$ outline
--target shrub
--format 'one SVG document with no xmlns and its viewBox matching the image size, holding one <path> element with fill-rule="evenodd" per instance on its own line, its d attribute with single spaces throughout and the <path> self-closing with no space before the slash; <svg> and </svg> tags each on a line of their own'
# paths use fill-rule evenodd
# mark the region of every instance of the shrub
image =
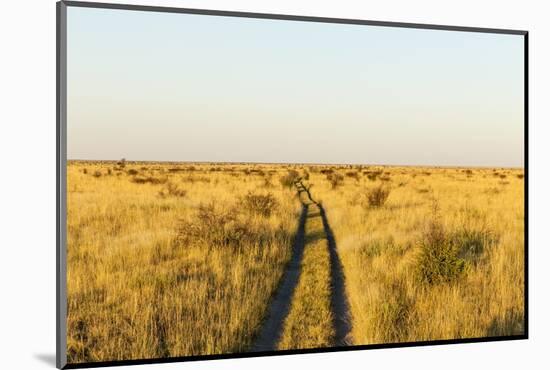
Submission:
<svg viewBox="0 0 550 370">
<path fill-rule="evenodd" d="M 524 175 L 522 174 L 518 174 L 516 175 L 518 179 L 523 179 L 524 177 Z"/>
<path fill-rule="evenodd" d="M 183 222 L 179 230 L 176 240 L 176 244 L 202 243 L 209 247 L 217 248 L 224 247 L 239 247 L 245 244 L 252 243 L 256 243 L 264 244 L 270 236 L 265 230 L 257 230 L 252 228 L 250 224 L 238 219 L 237 214 L 234 208 L 226 209 L 220 209 L 212 203 L 208 205 L 201 204 L 198 208 L 194 220 Z"/>
<path fill-rule="evenodd" d="M 367 195 L 368 203 L 370 207 L 382 207 L 388 198 L 390 193 L 390 189 L 386 187 L 380 186 L 368 190 Z"/>
<path fill-rule="evenodd" d="M 163 184 L 167 182 L 167 178 L 158 178 L 150 176 L 147 177 L 143 176 L 136 176 L 131 179 L 132 182 L 139 184 L 144 184 L 148 183 L 153 184 Z"/>
<path fill-rule="evenodd" d="M 346 173 L 346 176 L 354 179 L 358 181 L 359 179 L 359 173 L 354 171 L 350 171 Z"/>
<path fill-rule="evenodd" d="M 244 208 L 248 211 L 254 214 L 257 214 L 262 216 L 269 217 L 272 213 L 277 207 L 278 203 L 274 196 L 270 192 L 264 195 L 260 194 L 256 194 L 249 192 L 244 198 Z"/>
<path fill-rule="evenodd" d="M 126 172 L 130 175 L 136 175 L 140 172 L 138 170 L 134 169 L 130 169 Z"/>
<path fill-rule="evenodd" d="M 127 159 L 123 158 L 117 162 L 117 165 L 122 168 L 124 168 L 126 164 L 126 160 Z"/>
<path fill-rule="evenodd" d="M 102 173 L 98 170 L 96 170 L 93 174 L 94 177 L 98 178 L 102 176 Z"/>
<path fill-rule="evenodd" d="M 210 178 L 212 177 L 202 176 L 197 176 L 189 175 L 181 179 L 181 181 L 186 182 L 193 183 L 197 182 L 210 183 L 212 179 Z M 231 173 L 233 174 L 231 175 L 237 175 L 238 177 L 238 174 Z"/>
<path fill-rule="evenodd" d="M 299 173 L 295 170 L 289 170 L 288 173 L 280 178 L 280 182 L 283 187 L 290 188 L 300 179 Z"/>
<path fill-rule="evenodd" d="M 375 181 L 378 177 L 379 176 L 384 172 L 380 171 L 365 171 L 364 173 L 370 181 Z"/>
<path fill-rule="evenodd" d="M 326 177 L 330 184 L 332 189 L 336 189 L 337 187 L 342 185 L 344 181 L 344 176 L 338 173 L 330 173 L 326 175 Z"/>
<path fill-rule="evenodd" d="M 465 269 L 465 260 L 459 257 L 459 249 L 447 234 L 435 210 L 433 218 L 424 233 L 420 246 L 420 252 L 416 260 L 416 272 L 419 282 L 426 284 L 435 284 L 452 282 L 460 277 L 463 273 Z"/>
<path fill-rule="evenodd" d="M 167 182 L 164 188 L 159 191 L 159 196 L 163 198 L 170 197 L 168 196 L 177 197 L 185 197 L 187 193 L 187 191 L 183 189 L 181 189 L 175 184 L 171 182 Z"/>
<path fill-rule="evenodd" d="M 495 243 L 496 239 L 493 234 L 485 228 L 477 229 L 472 229 L 464 228 L 464 229 L 456 233 L 452 236 L 452 242 L 457 248 L 459 257 L 465 260 L 473 263 L 477 263 L 479 258 L 483 253 L 487 247 Z"/>
<path fill-rule="evenodd" d="M 86 168 L 85 168 L 82 170 L 83 174 L 87 174 L 88 172 Z"/>
<path fill-rule="evenodd" d="M 303 173 L 303 179 L 305 180 L 309 180 L 310 176 L 309 172 L 306 170 L 304 170 Z"/>
<path fill-rule="evenodd" d="M 108 175 L 112 175 L 112 170 L 109 168 L 107 172 Z"/>
<path fill-rule="evenodd" d="M 266 188 L 270 188 L 274 186 L 273 185 L 271 181 L 271 177 L 270 176 L 266 176 L 265 178 L 264 176 L 264 182 L 263 186 Z"/>
</svg>

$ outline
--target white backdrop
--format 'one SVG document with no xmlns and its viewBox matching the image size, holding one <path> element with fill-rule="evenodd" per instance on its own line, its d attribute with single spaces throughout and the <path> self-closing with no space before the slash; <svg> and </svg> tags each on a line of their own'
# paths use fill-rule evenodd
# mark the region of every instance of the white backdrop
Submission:
<svg viewBox="0 0 550 370">
<path fill-rule="evenodd" d="M 0 282 L 2 296 L 0 306 L 0 368 L 54 368 L 55 335 L 55 0 L 13 0 L 3 2 L 0 23 L 0 102 L 0 218 Z M 549 154 L 546 140 L 550 123 L 548 104 L 550 25 L 544 1 L 470 0 L 408 0 L 366 1 L 274 0 L 132 1 L 126 3 L 258 12 L 482 27 L 524 29 L 530 31 L 530 224 L 530 340 L 521 341 L 362 351 L 154 365 L 138 367 L 156 369 L 274 369 L 300 367 L 309 368 L 385 368 L 440 369 L 497 368 L 501 369 L 542 368 L 549 364 L 544 352 L 550 343 L 548 271 L 549 252 L 548 223 L 545 210 L 548 206 Z"/>
</svg>

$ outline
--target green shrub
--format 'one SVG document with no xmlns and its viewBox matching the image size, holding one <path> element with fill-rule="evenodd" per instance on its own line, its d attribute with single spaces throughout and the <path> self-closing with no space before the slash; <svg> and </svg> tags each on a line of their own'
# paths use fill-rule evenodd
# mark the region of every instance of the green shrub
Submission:
<svg viewBox="0 0 550 370">
<path fill-rule="evenodd" d="M 434 215 L 434 219 L 429 224 L 423 236 L 420 246 L 420 252 L 416 261 L 416 271 L 418 279 L 421 283 L 430 284 L 446 283 L 451 282 L 459 278 L 463 273 L 465 269 L 465 260 L 459 256 L 460 248 L 447 234 L 437 215 Z"/>
</svg>

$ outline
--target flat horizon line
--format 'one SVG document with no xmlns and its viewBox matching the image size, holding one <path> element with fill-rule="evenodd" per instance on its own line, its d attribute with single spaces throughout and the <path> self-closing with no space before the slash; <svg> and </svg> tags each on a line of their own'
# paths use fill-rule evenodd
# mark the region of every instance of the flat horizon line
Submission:
<svg viewBox="0 0 550 370">
<path fill-rule="evenodd" d="M 245 164 L 266 165 L 302 165 L 325 166 L 371 166 L 394 167 L 414 167 L 437 168 L 470 168 L 491 169 L 495 168 L 506 169 L 525 169 L 525 166 L 501 166 L 479 165 L 439 165 L 417 164 L 390 164 L 368 163 L 331 163 L 309 162 L 266 162 L 244 161 L 185 161 L 163 160 L 134 160 L 124 159 L 126 163 L 148 163 L 171 164 L 206 164 L 229 165 L 241 165 Z M 67 159 L 67 162 L 104 162 L 115 163 L 120 161 L 123 159 Z"/>
</svg>

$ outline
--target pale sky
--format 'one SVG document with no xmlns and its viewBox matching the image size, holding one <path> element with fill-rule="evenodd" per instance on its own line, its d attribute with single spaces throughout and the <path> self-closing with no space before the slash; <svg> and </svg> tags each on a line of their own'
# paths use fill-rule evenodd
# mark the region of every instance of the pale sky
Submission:
<svg viewBox="0 0 550 370">
<path fill-rule="evenodd" d="M 185 161 L 351 163 L 407 165 L 524 166 L 524 94 L 523 36 L 511 35 L 243 18 L 68 7 L 68 159 L 109 159 Z"/>
</svg>

